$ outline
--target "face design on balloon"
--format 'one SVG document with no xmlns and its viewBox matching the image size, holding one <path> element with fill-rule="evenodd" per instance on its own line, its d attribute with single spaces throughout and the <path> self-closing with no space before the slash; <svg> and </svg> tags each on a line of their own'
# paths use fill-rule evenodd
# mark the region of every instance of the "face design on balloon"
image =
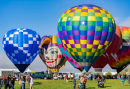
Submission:
<svg viewBox="0 0 130 89">
<path fill-rule="evenodd" d="M 46 48 L 48 49 L 42 48 L 43 54 L 43 60 L 45 64 L 49 67 L 54 67 L 59 65 L 61 61 L 62 57 L 62 55 L 60 49 L 59 50 L 58 46 L 54 46 L 50 47 Z"/>
</svg>

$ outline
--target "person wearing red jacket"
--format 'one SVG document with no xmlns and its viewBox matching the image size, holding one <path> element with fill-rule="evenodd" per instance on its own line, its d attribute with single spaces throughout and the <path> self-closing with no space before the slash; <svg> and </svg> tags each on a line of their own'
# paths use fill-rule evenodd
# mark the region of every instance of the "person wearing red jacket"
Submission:
<svg viewBox="0 0 130 89">
<path fill-rule="evenodd" d="M 65 79 L 66 77 L 66 82 L 68 82 L 68 74 L 66 74 Z"/>
<path fill-rule="evenodd" d="M 3 76 L 2 86 L 4 87 L 5 76 Z"/>
</svg>

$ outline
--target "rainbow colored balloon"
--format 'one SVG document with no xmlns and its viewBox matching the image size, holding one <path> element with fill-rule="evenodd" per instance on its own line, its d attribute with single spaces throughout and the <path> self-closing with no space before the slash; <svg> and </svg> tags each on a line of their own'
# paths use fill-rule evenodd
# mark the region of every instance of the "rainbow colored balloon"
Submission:
<svg viewBox="0 0 130 89">
<path fill-rule="evenodd" d="M 72 57 L 68 52 L 63 46 L 63 44 L 59 37 L 59 32 L 57 35 L 57 40 L 58 46 L 60 50 L 64 56 L 74 68 L 76 68 L 81 71 L 85 70 L 84 69 L 83 66 L 79 66 L 78 64 Z"/>
<path fill-rule="evenodd" d="M 112 67 L 112 68 L 117 70 L 118 73 L 126 67 L 127 67 L 127 66 L 130 62 L 130 27 L 120 27 L 120 29 L 122 33 L 122 44 L 118 52 L 117 53 L 117 59 L 114 61 L 115 60 L 111 61 L 112 62 L 108 64 Z"/>
<path fill-rule="evenodd" d="M 99 57 L 103 54 L 110 44 L 115 34 L 116 27 L 115 22 L 113 18 L 109 12 L 102 8 L 94 5 L 89 5 L 85 4 L 83 5 L 79 5 L 71 8 L 64 12 L 59 20 L 58 25 L 58 30 L 59 36 L 61 40 L 63 43 L 63 45 L 75 61 L 81 66 L 83 66 L 87 73 L 93 63 L 97 61 Z"/>
</svg>

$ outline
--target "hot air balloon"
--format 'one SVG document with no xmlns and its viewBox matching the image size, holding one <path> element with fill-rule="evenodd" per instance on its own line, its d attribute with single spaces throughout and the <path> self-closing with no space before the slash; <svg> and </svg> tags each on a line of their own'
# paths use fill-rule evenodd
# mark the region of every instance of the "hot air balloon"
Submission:
<svg viewBox="0 0 130 89">
<path fill-rule="evenodd" d="M 58 72 L 60 68 L 64 65 L 65 65 L 66 60 L 64 56 L 62 54 L 57 44 L 57 42 L 56 35 L 51 35 L 49 36 L 44 36 L 41 38 L 40 47 L 39 45 L 40 50 L 39 55 L 42 60 L 48 68 L 49 69 L 53 72 Z"/>
<path fill-rule="evenodd" d="M 103 68 L 110 62 L 111 63 L 114 59 L 116 62 L 117 57 L 116 54 L 118 51 L 122 42 L 122 35 L 120 30 L 118 26 L 116 24 L 116 32 L 114 38 L 115 39 L 113 39 L 111 44 L 108 48 L 103 54 L 92 66 L 95 70 L 97 72 L 102 72 L 102 68 Z"/>
<path fill-rule="evenodd" d="M 38 45 L 39 47 L 40 41 L 40 36 L 34 31 L 30 29 L 20 28 L 16 29 L 13 29 L 9 31 L 4 35 L 3 40 L 3 47 L 5 51 L 5 52 L 8 57 L 12 62 L 19 70 L 20 72 L 24 72 L 27 67 L 31 64 L 37 55 L 39 50 Z"/>
<path fill-rule="evenodd" d="M 84 69 L 83 66 L 79 66 L 78 64 L 72 57 L 68 52 L 63 46 L 63 44 L 60 39 L 59 36 L 59 32 L 57 35 L 57 42 L 60 49 L 60 50 L 64 56 L 74 68 L 76 68 L 81 71 L 85 70 Z"/>
<path fill-rule="evenodd" d="M 120 29 L 122 33 L 122 43 L 118 52 L 117 53 L 116 55 L 115 53 L 116 57 L 113 57 L 112 61 L 109 62 L 110 67 L 117 70 L 118 73 L 123 70 L 123 69 L 127 67 L 127 66 L 130 62 L 130 27 L 120 27 Z M 115 47 L 116 47 L 118 43 L 116 43 Z"/>
<path fill-rule="evenodd" d="M 109 12 L 102 8 L 94 5 L 90 5 L 84 4 L 83 5 L 79 5 L 71 8 L 64 12 L 59 20 L 58 24 L 58 28 L 59 36 L 61 40 L 63 43 L 63 45 L 65 48 L 76 62 L 81 66 L 83 66 L 87 73 L 93 63 L 97 61 L 99 57 L 103 54 L 110 44 L 115 34 L 116 27 L 115 22 L 113 18 Z"/>
</svg>

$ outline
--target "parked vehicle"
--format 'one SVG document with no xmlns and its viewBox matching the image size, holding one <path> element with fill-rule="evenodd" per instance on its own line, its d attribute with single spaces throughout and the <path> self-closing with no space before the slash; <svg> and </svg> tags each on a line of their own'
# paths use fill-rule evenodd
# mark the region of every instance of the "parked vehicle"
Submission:
<svg viewBox="0 0 130 89">
<path fill-rule="evenodd" d="M 51 78 L 49 74 L 42 72 L 35 72 L 37 73 L 32 73 L 34 79 L 35 78 L 39 78 L 46 79 L 50 79 Z"/>
<path fill-rule="evenodd" d="M 68 75 L 69 80 L 70 78 L 70 76 L 72 80 L 74 76 L 73 77 L 73 73 L 68 72 L 64 72 L 63 75 L 64 79 L 67 73 Z"/>
<path fill-rule="evenodd" d="M 59 80 L 58 75 L 56 72 L 54 75 L 53 73 L 53 80 Z"/>
<path fill-rule="evenodd" d="M 58 73 L 58 79 L 62 79 L 62 73 Z"/>
</svg>

